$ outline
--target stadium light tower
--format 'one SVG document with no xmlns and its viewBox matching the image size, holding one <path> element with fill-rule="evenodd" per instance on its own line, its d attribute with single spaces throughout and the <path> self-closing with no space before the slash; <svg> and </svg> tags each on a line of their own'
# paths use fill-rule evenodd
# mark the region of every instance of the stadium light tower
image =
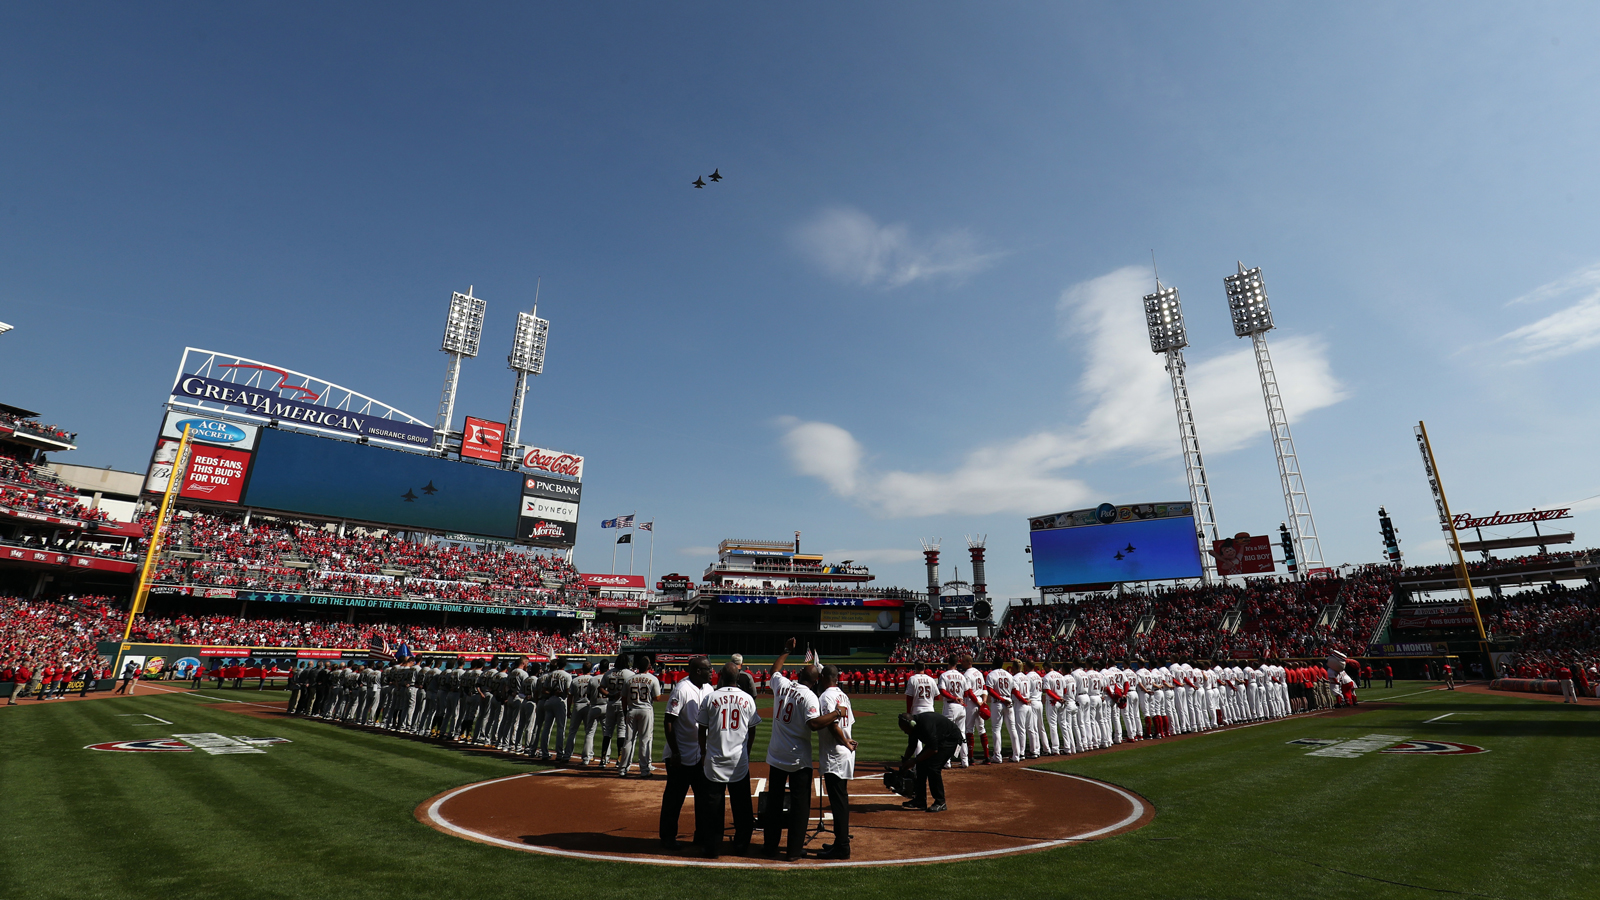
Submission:
<svg viewBox="0 0 1600 900">
<path fill-rule="evenodd" d="M 467 294 L 452 293 L 441 349 L 450 356 L 435 429 L 435 450 L 443 450 L 453 414 L 461 360 L 478 356 L 486 303 L 483 299 L 473 297 L 470 285 Z"/>
<path fill-rule="evenodd" d="M 1274 326 L 1260 268 L 1245 269 L 1239 261 L 1237 273 L 1224 279 L 1234 330 L 1237 337 L 1252 339 L 1288 516 L 1287 527 L 1295 545 L 1300 566 L 1307 575 L 1325 566 L 1310 506 L 1265 336 Z"/>
<path fill-rule="evenodd" d="M 1171 383 L 1191 500 L 1195 515 L 1203 578 L 1207 584 L 1217 580 L 1216 563 L 1210 551 L 1219 538 L 1185 376 L 1185 361 L 1181 350 L 1188 345 L 1178 290 L 1172 287 L 1162 287 L 1158 277 L 1155 292 L 1143 298 L 1152 352 L 1164 354 Z"/>
<path fill-rule="evenodd" d="M 519 312 L 512 350 L 508 358 L 508 367 L 517 374 L 508 426 L 508 440 L 505 447 L 506 460 L 515 460 L 520 442 L 520 431 L 529 376 L 536 376 L 542 373 L 550 322 L 537 316 L 537 290 L 536 299 L 532 313 Z"/>
</svg>

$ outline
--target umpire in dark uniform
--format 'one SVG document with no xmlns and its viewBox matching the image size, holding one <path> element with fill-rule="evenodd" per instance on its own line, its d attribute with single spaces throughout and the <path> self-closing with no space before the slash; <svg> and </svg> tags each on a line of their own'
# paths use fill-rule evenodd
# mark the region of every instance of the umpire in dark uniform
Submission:
<svg viewBox="0 0 1600 900">
<path fill-rule="evenodd" d="M 898 718 L 900 729 L 908 735 L 908 745 L 902 760 L 902 766 L 908 766 L 914 761 L 916 765 L 916 786 L 914 798 L 901 805 L 907 809 L 925 809 L 930 812 L 942 812 L 947 809 L 942 774 L 945 765 L 964 742 L 964 736 L 958 727 L 940 713 L 931 711 L 914 715 L 902 713 Z M 927 806 L 927 795 L 931 786 L 934 802 L 932 806 Z M 919 744 L 922 748 L 921 753 L 916 752 Z"/>
</svg>

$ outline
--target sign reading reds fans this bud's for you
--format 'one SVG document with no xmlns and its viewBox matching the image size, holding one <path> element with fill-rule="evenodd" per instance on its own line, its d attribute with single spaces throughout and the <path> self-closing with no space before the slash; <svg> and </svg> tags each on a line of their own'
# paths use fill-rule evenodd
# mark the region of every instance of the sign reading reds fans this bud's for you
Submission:
<svg viewBox="0 0 1600 900">
<path fill-rule="evenodd" d="M 576 479 L 582 481 L 584 457 L 535 447 L 526 449 L 522 462 L 524 468 L 541 471 Z"/>
<path fill-rule="evenodd" d="M 194 448 L 190 455 L 190 462 L 180 489 L 180 497 L 220 503 L 235 504 L 239 502 L 251 458 L 250 454 L 230 449 L 200 445 Z"/>
<path fill-rule="evenodd" d="M 468 416 L 464 423 L 461 448 L 461 457 L 497 462 L 503 457 L 506 426 L 500 423 Z"/>
<path fill-rule="evenodd" d="M 541 517 L 519 517 L 517 539 L 537 546 L 560 547 L 571 547 L 575 545 L 578 524 L 574 522 L 563 522 Z"/>
</svg>

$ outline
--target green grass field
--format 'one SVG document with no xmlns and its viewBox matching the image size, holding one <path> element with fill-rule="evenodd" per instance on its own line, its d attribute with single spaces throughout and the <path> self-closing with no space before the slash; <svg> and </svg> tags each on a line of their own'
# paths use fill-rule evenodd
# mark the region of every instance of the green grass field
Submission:
<svg viewBox="0 0 1600 900">
<path fill-rule="evenodd" d="M 527 770 L 532 765 L 306 720 L 265 721 L 205 707 L 215 699 L 282 699 L 282 693 L 227 690 L 26 706 L 0 711 L 0 791 L 6 813 L 0 846 L 0 898 L 216 898 L 573 897 L 672 898 L 745 896 L 828 897 L 1378 898 L 1454 895 L 1508 898 L 1600 897 L 1600 868 L 1592 848 L 1600 831 L 1600 709 L 1402 686 L 1362 693 L 1367 702 L 1395 698 L 1396 707 L 1335 719 L 1300 719 L 1048 764 L 1054 768 L 1120 784 L 1152 800 L 1157 812 L 1151 825 L 1127 835 L 1039 854 L 932 866 L 799 872 L 687 869 L 578 861 L 516 852 L 455 839 L 414 821 L 417 803 L 450 787 Z M 88 744 L 195 732 L 289 738 L 264 755 L 210 756 L 200 753 L 113 753 L 79 749 Z M 1490 753 L 1454 757 L 1371 753 L 1355 759 L 1313 758 L 1293 738 L 1359 738 L 1369 732 L 1477 744 Z M 881 713 L 858 723 L 862 761 L 896 758 L 903 746 L 893 718 L 901 700 L 859 698 L 857 708 Z M 142 713 L 170 720 L 172 726 L 150 725 Z"/>
</svg>

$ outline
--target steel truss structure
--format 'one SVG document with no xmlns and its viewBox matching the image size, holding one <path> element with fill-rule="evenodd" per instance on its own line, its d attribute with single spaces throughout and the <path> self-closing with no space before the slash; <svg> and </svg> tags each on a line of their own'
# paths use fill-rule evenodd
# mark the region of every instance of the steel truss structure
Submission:
<svg viewBox="0 0 1600 900">
<path fill-rule="evenodd" d="M 1237 274 L 1224 278 L 1236 335 L 1251 338 L 1286 506 L 1287 524 L 1301 570 L 1307 573 L 1326 568 L 1297 455 L 1265 336 L 1274 327 L 1259 267 L 1246 270 L 1240 261 Z"/>
</svg>

